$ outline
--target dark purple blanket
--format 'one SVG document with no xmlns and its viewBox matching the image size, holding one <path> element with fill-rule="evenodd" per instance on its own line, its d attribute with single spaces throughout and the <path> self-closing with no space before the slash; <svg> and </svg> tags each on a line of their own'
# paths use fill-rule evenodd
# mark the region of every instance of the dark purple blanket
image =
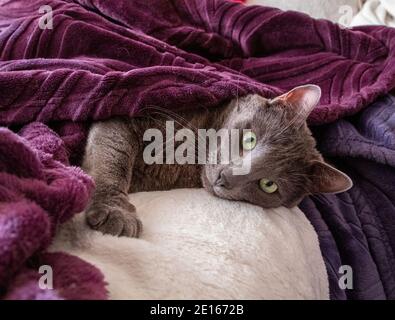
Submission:
<svg viewBox="0 0 395 320">
<path fill-rule="evenodd" d="M 354 186 L 350 191 L 337 195 L 322 195 L 309 197 L 303 201 L 300 207 L 305 213 L 317 231 L 330 282 L 331 299 L 395 299 L 395 97 L 387 96 L 373 104 L 367 109 L 352 118 L 339 120 L 335 123 L 315 129 L 321 151 L 353 179 Z M 353 275 L 353 290 L 343 290 L 339 285 L 339 279 L 343 274 L 339 272 L 340 265 L 348 265 L 352 267 Z"/>
<path fill-rule="evenodd" d="M 314 124 L 328 123 L 359 111 L 395 87 L 395 30 L 384 27 L 363 27 L 348 31 L 328 21 L 310 19 L 307 15 L 262 7 L 248 7 L 223 0 L 118 0 L 114 1 L 86 0 L 71 1 L 51 0 L 9 0 L 0 5 L 0 125 L 8 128 L 0 128 L 0 295 L 9 298 L 43 297 L 62 298 L 101 298 L 105 296 L 103 280 L 95 268 L 72 257 L 41 254 L 50 242 L 57 225 L 83 209 L 89 198 L 93 182 L 78 169 L 68 165 L 80 159 L 87 124 L 94 119 L 104 119 L 114 115 L 135 115 L 149 111 L 153 105 L 174 110 L 215 106 L 238 95 L 254 92 L 271 97 L 300 84 L 313 83 L 321 86 L 323 94 L 320 104 L 311 115 L 310 122 Z M 55 290 L 45 293 L 37 288 L 37 268 L 47 262 L 55 267 Z M 42 29 L 43 15 L 38 9 L 43 5 L 50 5 L 53 15 L 53 29 Z M 86 270 L 72 274 L 66 272 L 66 264 L 69 270 Z"/>
</svg>

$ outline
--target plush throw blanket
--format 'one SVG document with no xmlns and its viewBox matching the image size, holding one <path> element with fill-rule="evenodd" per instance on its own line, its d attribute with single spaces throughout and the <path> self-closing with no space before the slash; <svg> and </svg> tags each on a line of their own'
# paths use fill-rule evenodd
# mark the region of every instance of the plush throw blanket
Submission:
<svg viewBox="0 0 395 320">
<path fill-rule="evenodd" d="M 353 26 L 364 25 L 386 25 L 391 27 L 395 27 L 395 1 L 391 0 L 366 0 L 361 10 L 353 19 L 352 24 Z"/>
<path fill-rule="evenodd" d="M 149 112 L 152 105 L 175 110 L 202 107 L 213 107 L 236 96 L 254 92 L 271 97 L 299 84 L 314 83 L 323 88 L 321 103 L 311 115 L 311 124 L 326 123 L 355 113 L 395 86 L 395 30 L 384 27 L 362 27 L 352 30 L 345 30 L 330 22 L 312 19 L 305 15 L 263 7 L 248 7 L 223 0 L 162 1 L 158 0 L 110 1 L 11 0 L 0 4 L 0 126 L 0 184 L 0 294 L 6 297 L 36 297 L 42 292 L 37 288 L 37 268 L 50 258 L 39 255 L 47 246 L 58 225 L 85 207 L 92 189 L 92 181 L 78 169 L 68 166 L 80 158 L 87 126 L 92 119 L 103 119 L 116 115 L 133 115 Z M 78 273 L 85 281 L 64 272 L 67 256 L 52 257 L 55 272 L 64 275 L 56 277 L 55 290 L 51 294 L 53 298 L 82 296 L 103 297 L 104 290 L 92 290 L 93 285 L 102 285 L 98 271 L 84 264 L 85 272 Z M 53 20 L 47 24 L 49 17 L 40 12 L 43 5 L 50 6 Z M 86 289 L 75 290 L 76 285 Z"/>
<path fill-rule="evenodd" d="M 395 96 L 386 96 L 351 118 L 339 120 L 329 125 L 315 128 L 315 135 L 319 142 L 319 147 L 324 155 L 350 176 L 354 183 L 354 187 L 345 193 L 334 195 L 320 195 L 307 197 L 300 206 L 315 228 L 319 236 L 321 248 L 327 268 L 329 279 L 332 299 L 395 299 L 395 134 Z M 339 286 L 339 280 L 343 274 L 339 271 L 342 266 L 351 266 L 353 276 L 352 286 L 345 290 Z"/>
<path fill-rule="evenodd" d="M 87 227 L 83 213 L 62 226 L 49 250 L 55 252 L 60 251 L 75 255 L 99 267 L 108 283 L 109 299 L 309 299 L 329 299 L 328 277 L 323 258 L 319 247 L 317 235 L 311 224 L 299 208 L 289 208 L 264 209 L 247 203 L 223 200 L 213 196 L 202 189 L 177 189 L 172 191 L 143 192 L 130 195 L 130 200 L 136 207 L 144 226 L 144 231 L 140 239 L 104 235 Z"/>
<path fill-rule="evenodd" d="M 310 115 L 313 123 L 331 122 L 342 116 L 354 113 L 394 86 L 395 65 L 394 40 L 395 30 L 383 27 L 374 27 L 345 30 L 330 22 L 311 19 L 306 15 L 257 6 L 245 7 L 240 4 L 220 0 L 166 1 L 155 0 L 113 1 L 61 1 L 6 1 L 0 10 L 1 31 L 1 111 L 0 124 L 7 125 L 28 123 L 35 120 L 46 122 L 60 120 L 82 121 L 105 118 L 115 114 L 133 115 L 152 105 L 159 105 L 165 108 L 192 108 L 198 106 L 213 106 L 236 95 L 256 91 L 268 96 L 272 96 L 299 84 L 312 83 L 322 86 L 323 95 L 320 106 Z M 53 7 L 53 29 L 39 29 L 42 17 L 38 10 L 43 4 Z"/>
</svg>

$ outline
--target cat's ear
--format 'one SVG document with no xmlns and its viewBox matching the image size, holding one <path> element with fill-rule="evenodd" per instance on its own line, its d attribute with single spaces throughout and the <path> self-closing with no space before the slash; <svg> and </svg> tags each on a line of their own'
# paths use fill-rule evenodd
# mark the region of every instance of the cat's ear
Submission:
<svg viewBox="0 0 395 320">
<path fill-rule="evenodd" d="M 310 85 L 305 85 L 297 87 L 286 93 L 274 99 L 279 100 L 284 102 L 295 110 L 295 112 L 303 118 L 306 119 L 317 104 L 318 104 L 321 97 L 321 90 L 319 86 L 308 84 Z"/>
<path fill-rule="evenodd" d="M 312 183 L 312 189 L 311 191 L 313 194 L 318 193 L 338 193 L 346 191 L 350 189 L 353 185 L 352 181 L 346 174 L 324 162 L 320 161 L 313 161 L 312 166 L 312 173 L 311 177 Z"/>
</svg>

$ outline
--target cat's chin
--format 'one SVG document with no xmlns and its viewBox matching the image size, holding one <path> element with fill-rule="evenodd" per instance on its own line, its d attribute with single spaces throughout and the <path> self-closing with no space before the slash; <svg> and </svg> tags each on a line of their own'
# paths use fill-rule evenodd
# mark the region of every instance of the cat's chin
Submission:
<svg viewBox="0 0 395 320">
<path fill-rule="evenodd" d="M 207 184 L 203 183 L 203 187 L 206 188 L 204 189 L 213 195 L 220 198 L 225 199 L 229 199 L 230 201 L 230 198 L 226 195 L 225 190 L 224 188 L 217 186 L 214 185 L 214 186 L 208 182 Z"/>
<path fill-rule="evenodd" d="M 221 187 L 213 185 L 208 178 L 204 170 L 201 176 L 202 186 L 203 186 L 205 190 L 214 195 L 221 198 L 226 198 L 223 192 Z"/>
<path fill-rule="evenodd" d="M 231 200 L 231 198 L 226 195 L 224 188 L 216 186 L 214 186 L 212 187 L 213 193 L 214 195 L 220 198 L 225 199 Z"/>
<path fill-rule="evenodd" d="M 210 193 L 215 194 L 213 187 L 213 186 L 207 177 L 205 172 L 203 171 L 201 175 L 201 180 L 203 188 Z"/>
</svg>

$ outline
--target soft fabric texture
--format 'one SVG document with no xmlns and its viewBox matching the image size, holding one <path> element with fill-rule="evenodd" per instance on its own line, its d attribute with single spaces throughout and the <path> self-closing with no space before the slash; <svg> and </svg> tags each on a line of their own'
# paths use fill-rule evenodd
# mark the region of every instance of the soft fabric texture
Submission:
<svg viewBox="0 0 395 320">
<path fill-rule="evenodd" d="M 326 263 L 329 278 L 332 299 L 395 299 L 395 134 L 395 97 L 388 96 L 375 103 L 358 115 L 348 119 L 343 119 L 324 127 L 316 128 L 315 135 L 319 142 L 319 150 L 340 169 L 348 174 L 354 182 L 354 187 L 345 193 L 334 195 L 321 195 L 305 198 L 300 207 L 318 232 L 322 252 Z M 344 290 L 339 287 L 338 280 L 342 275 L 339 271 L 340 265 L 350 265 L 353 269 L 353 290 Z"/>
<path fill-rule="evenodd" d="M 269 6 L 277 8 L 284 10 L 292 10 L 305 13 L 315 18 L 320 19 L 326 19 L 330 20 L 334 22 L 340 22 L 342 17 L 345 13 L 345 9 L 350 10 L 353 15 L 359 12 L 361 6 L 362 0 L 312 0 L 308 1 L 304 0 L 247 0 L 245 4 L 252 5 L 258 5 Z"/>
<path fill-rule="evenodd" d="M 2 107 L 0 125 L 22 124 L 36 120 L 47 122 L 57 120 L 85 121 L 89 119 L 103 119 L 115 114 L 134 115 L 153 105 L 174 109 L 201 106 L 213 106 L 238 94 L 257 92 L 270 97 L 300 84 L 312 83 L 321 86 L 323 94 L 320 105 L 311 113 L 310 122 L 316 124 L 333 121 L 343 116 L 353 114 L 395 86 L 395 30 L 383 27 L 374 27 L 346 30 L 328 21 L 316 20 L 297 12 L 283 12 L 277 9 L 259 6 L 247 6 L 222 0 L 177 0 L 172 2 L 156 0 L 84 1 L 39 0 L 27 1 L 6 1 L 0 10 L 1 33 L 0 98 Z M 53 7 L 53 30 L 39 28 L 39 7 L 44 4 Z"/>
<path fill-rule="evenodd" d="M 0 294 L 5 294 L 2 298 L 9 299 L 102 299 L 107 297 L 102 274 L 96 268 L 77 258 L 58 253 L 50 255 L 39 253 L 49 245 L 57 225 L 67 220 L 74 214 L 83 210 L 93 186 L 92 181 L 78 168 L 67 166 L 59 161 L 66 162 L 64 144 L 60 138 L 43 124 L 35 123 L 24 128 L 18 135 L 5 128 L 0 128 L 0 287 Z M 41 265 L 50 265 L 53 270 L 54 290 L 40 290 L 38 280 L 41 276 L 36 272 Z M 7 287 L 11 289 L 5 293 Z"/>
<path fill-rule="evenodd" d="M 114 237 L 89 229 L 80 215 L 65 226 L 60 231 L 51 250 L 62 251 L 75 255 L 93 264 L 102 271 L 107 282 L 110 298 L 115 299 L 329 299 L 329 293 L 327 275 L 315 231 L 304 215 L 298 208 L 291 209 L 282 208 L 266 210 L 246 203 L 222 200 L 211 195 L 202 189 L 180 189 L 169 191 L 138 193 L 130 196 L 130 200 L 136 207 L 144 226 L 144 232 L 139 239 Z"/>
<path fill-rule="evenodd" d="M 0 131 L 0 295 L 25 298 L 24 287 L 31 296 L 43 294 L 32 285 L 28 273 L 37 274 L 37 257 L 48 245 L 58 225 L 86 206 L 93 182 L 78 169 L 68 166 L 80 158 L 89 121 L 117 115 L 135 115 L 150 111 L 150 106 L 155 105 L 173 110 L 202 107 L 213 107 L 236 96 L 254 92 L 271 97 L 297 85 L 312 83 L 322 86 L 323 94 L 320 104 L 311 115 L 310 124 L 327 123 L 357 112 L 395 87 L 395 30 L 384 27 L 363 27 L 352 30 L 343 29 L 327 21 L 314 20 L 302 14 L 263 7 L 250 7 L 222 0 L 177 0 L 173 1 L 135 0 L 99 1 L 12 0 L 1 2 L 0 11 L 0 125 L 8 126 Z M 74 285 L 91 287 L 88 281 L 95 279 L 99 294 L 92 293 L 92 298 L 105 296 L 104 284 L 93 267 L 87 281 L 70 282 Z M 53 29 L 40 30 L 39 21 L 43 17 L 38 8 L 49 4 L 53 10 Z M 62 292 L 67 281 L 61 281 L 55 290 Z M 34 121 L 48 124 L 54 131 L 41 124 Z"/>
<path fill-rule="evenodd" d="M 360 12 L 353 18 L 351 26 L 368 25 L 386 25 L 391 27 L 395 27 L 395 0 L 366 0 Z"/>
</svg>

